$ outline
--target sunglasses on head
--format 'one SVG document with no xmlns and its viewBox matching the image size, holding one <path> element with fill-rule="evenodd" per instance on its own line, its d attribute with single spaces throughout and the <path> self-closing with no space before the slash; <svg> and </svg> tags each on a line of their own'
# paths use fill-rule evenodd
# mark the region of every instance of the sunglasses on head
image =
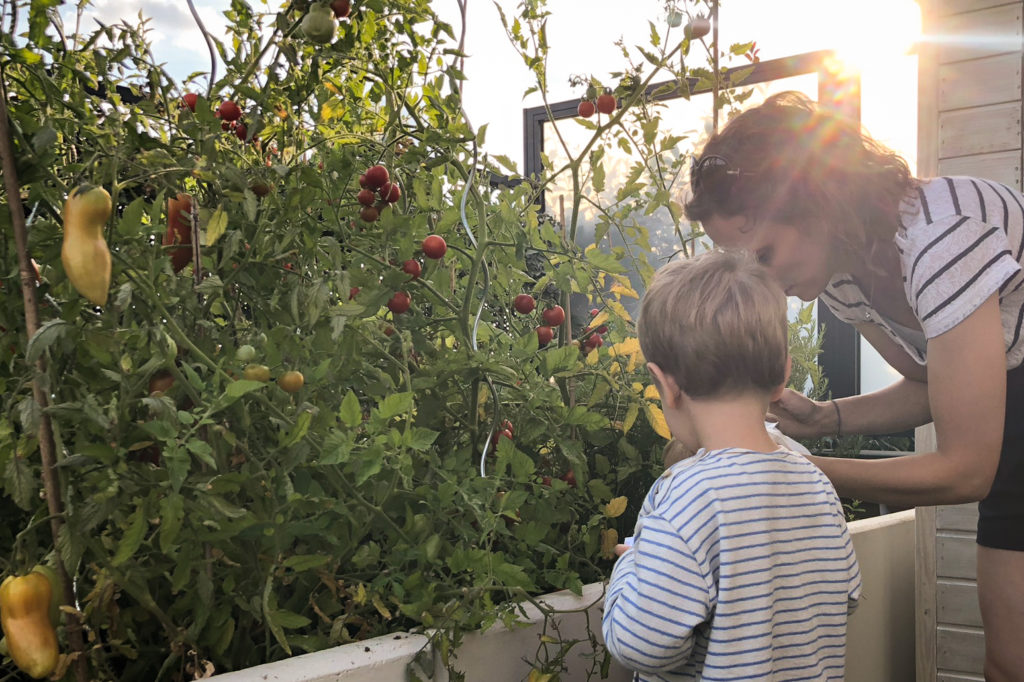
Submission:
<svg viewBox="0 0 1024 682">
<path fill-rule="evenodd" d="M 735 179 L 741 175 L 750 174 L 735 168 L 731 168 L 728 160 L 723 157 L 715 155 L 706 155 L 697 160 L 695 156 L 691 158 L 690 177 L 691 191 L 695 194 L 701 191 L 706 191 L 716 197 L 726 197 Z"/>
</svg>

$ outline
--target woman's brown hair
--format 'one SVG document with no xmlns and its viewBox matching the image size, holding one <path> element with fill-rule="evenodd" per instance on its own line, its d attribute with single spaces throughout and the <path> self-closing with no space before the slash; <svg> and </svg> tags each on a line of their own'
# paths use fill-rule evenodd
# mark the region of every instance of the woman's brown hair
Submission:
<svg viewBox="0 0 1024 682">
<path fill-rule="evenodd" d="M 824 225 L 843 248 L 852 253 L 863 252 L 871 242 L 891 239 L 899 226 L 899 206 L 916 183 L 905 160 L 861 131 L 859 123 L 819 107 L 802 93 L 789 91 L 770 96 L 764 103 L 740 113 L 709 138 L 701 154 L 710 163 L 697 163 L 691 178 L 692 198 L 684 205 L 688 219 L 701 222 L 715 215 L 725 217 L 744 216 L 751 220 L 766 219 L 803 227 Z"/>
</svg>

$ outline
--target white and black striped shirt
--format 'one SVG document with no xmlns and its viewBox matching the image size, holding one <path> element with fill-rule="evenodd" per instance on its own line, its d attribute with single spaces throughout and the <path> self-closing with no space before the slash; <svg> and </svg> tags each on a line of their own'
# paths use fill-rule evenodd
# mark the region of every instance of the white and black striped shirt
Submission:
<svg viewBox="0 0 1024 682">
<path fill-rule="evenodd" d="M 768 453 L 737 449 L 702 451 L 674 465 L 655 483 L 644 502 L 636 528 L 633 548 L 621 556 L 613 569 L 603 614 L 603 634 L 610 653 L 642 681 L 803 680 L 844 680 L 847 613 L 860 594 L 861 579 L 841 504 L 828 478 L 803 456 L 784 450 Z"/>
<path fill-rule="evenodd" d="M 1024 360 L 1024 269 L 1024 195 L 997 182 L 972 177 L 940 177 L 924 181 L 901 206 L 901 224 L 895 239 L 900 255 L 905 294 L 926 338 L 934 338 L 959 324 L 993 294 L 998 292 L 1004 333 L 1008 369 L 1016 367 Z M 848 274 L 837 274 L 830 282 L 820 299 L 842 320 L 853 324 L 874 323 L 895 340 L 920 364 L 926 363 L 926 348 L 915 342 L 908 331 L 893 325 L 871 308 L 865 295 Z"/>
</svg>

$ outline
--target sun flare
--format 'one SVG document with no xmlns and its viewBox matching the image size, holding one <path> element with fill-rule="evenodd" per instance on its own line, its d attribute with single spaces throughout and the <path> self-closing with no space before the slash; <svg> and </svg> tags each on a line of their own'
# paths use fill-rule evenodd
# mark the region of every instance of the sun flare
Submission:
<svg viewBox="0 0 1024 682">
<path fill-rule="evenodd" d="M 836 25 L 844 27 L 836 42 L 836 55 L 847 68 L 856 71 L 865 71 L 883 68 L 895 60 L 914 51 L 921 38 L 922 26 L 920 6 L 913 0 L 867 0 L 857 3 L 844 3 L 845 8 L 836 19 Z"/>
</svg>

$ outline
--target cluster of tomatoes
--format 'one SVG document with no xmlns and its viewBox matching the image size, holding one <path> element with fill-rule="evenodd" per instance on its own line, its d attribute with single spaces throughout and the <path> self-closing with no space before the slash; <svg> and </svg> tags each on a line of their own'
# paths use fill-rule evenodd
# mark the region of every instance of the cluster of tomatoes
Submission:
<svg viewBox="0 0 1024 682">
<path fill-rule="evenodd" d="M 245 123 L 241 121 L 242 111 L 238 104 L 231 100 L 224 100 L 215 111 L 215 116 L 221 120 L 221 126 L 224 131 L 232 131 L 242 142 L 255 142 L 259 139 L 257 135 L 249 136 L 249 132 Z M 199 97 L 196 93 L 188 92 L 182 98 L 182 104 L 191 111 L 195 112 Z"/>
<path fill-rule="evenodd" d="M 589 118 L 594 115 L 595 111 L 607 115 L 612 114 L 616 109 L 618 104 L 615 96 L 610 90 L 606 89 L 605 92 L 599 95 L 595 98 L 590 96 L 589 91 L 587 97 L 580 101 L 577 110 L 579 116 L 585 118 Z"/>
<path fill-rule="evenodd" d="M 447 250 L 447 244 L 441 235 L 430 235 L 423 240 L 421 248 L 425 257 L 436 260 L 442 259 Z M 387 301 L 386 305 L 393 315 L 399 315 L 407 312 L 411 305 L 411 295 L 405 291 L 398 291 Z M 409 275 L 411 280 L 418 279 L 422 272 L 422 267 L 418 259 L 408 259 L 402 265 L 401 269 Z M 354 300 L 360 291 L 359 287 L 351 287 L 350 291 L 349 300 Z M 389 336 L 393 333 L 393 329 L 389 329 Z"/>
<path fill-rule="evenodd" d="M 401 195 L 401 190 L 398 184 L 390 179 L 389 171 L 382 165 L 378 164 L 371 167 L 359 176 L 359 184 L 361 188 L 356 197 L 361 206 L 360 217 L 366 222 L 373 222 L 378 219 L 383 209 L 397 202 Z"/>
<path fill-rule="evenodd" d="M 607 325 L 603 324 L 594 329 L 589 326 L 583 327 L 581 339 L 581 347 L 585 354 L 600 347 L 603 345 L 603 337 L 608 331 Z M 601 312 L 596 308 L 590 309 L 590 317 L 594 318 Z"/>
<path fill-rule="evenodd" d="M 544 324 L 536 328 L 539 346 L 544 347 L 553 340 L 554 330 L 565 322 L 565 311 L 559 304 L 545 308 L 541 315 Z M 513 307 L 517 313 L 524 315 L 530 314 L 535 309 L 536 303 L 532 296 L 524 293 L 516 296 L 513 302 Z"/>
</svg>

